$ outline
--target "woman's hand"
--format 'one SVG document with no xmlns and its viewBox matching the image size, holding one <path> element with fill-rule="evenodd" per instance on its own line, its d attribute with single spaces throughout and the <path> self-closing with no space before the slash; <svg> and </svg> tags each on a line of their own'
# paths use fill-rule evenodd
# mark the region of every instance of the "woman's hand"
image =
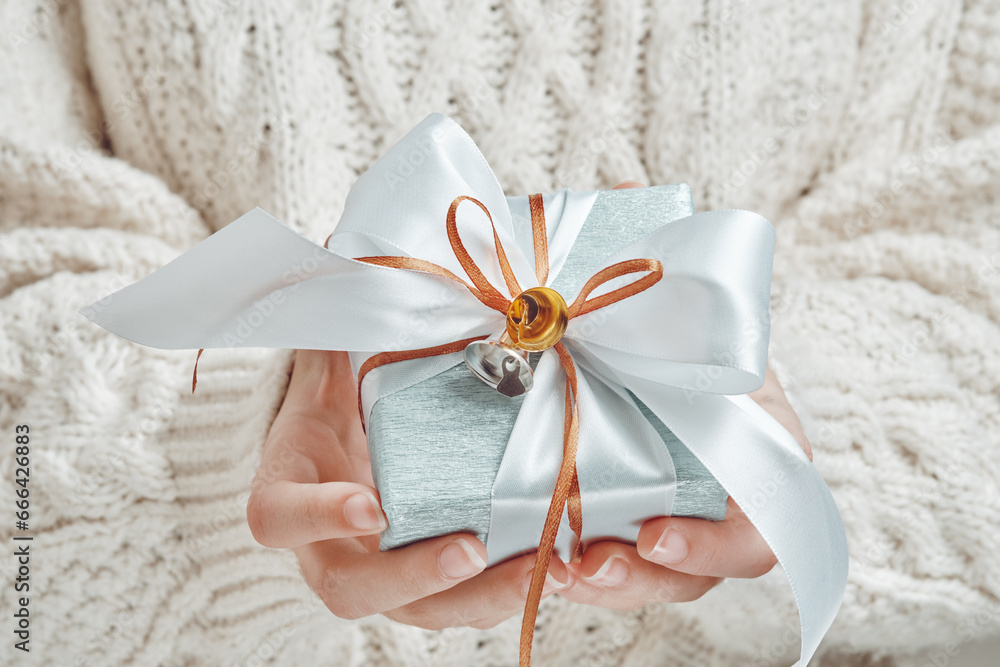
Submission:
<svg viewBox="0 0 1000 667">
<path fill-rule="evenodd" d="M 774 554 L 743 512 L 730 497 L 726 517 L 723 521 L 715 522 L 694 518 L 664 517 L 649 520 L 641 527 L 636 546 L 611 541 L 595 543 L 587 546 L 580 563 L 568 565 L 573 585 L 559 592 L 564 597 L 577 602 L 616 609 L 636 609 L 649 602 L 682 602 L 697 599 L 726 577 L 754 578 L 769 572 L 776 563 Z M 763 387 L 749 395 L 793 435 L 812 461 L 812 450 L 799 422 L 772 370 L 768 367 Z"/>
<path fill-rule="evenodd" d="M 266 547 L 293 548 L 307 582 L 336 616 L 352 619 L 379 613 L 397 621 L 429 629 L 457 626 L 490 627 L 522 611 L 535 561 L 534 552 L 485 570 L 486 548 L 473 534 L 457 534 L 435 538 L 385 552 L 378 552 L 379 534 L 387 525 L 373 485 L 368 450 L 357 409 L 357 394 L 346 352 L 298 350 L 288 391 L 269 433 L 247 507 L 247 518 L 255 539 Z M 568 568 L 554 556 L 545 587 L 547 596 L 569 581 Z"/>
</svg>

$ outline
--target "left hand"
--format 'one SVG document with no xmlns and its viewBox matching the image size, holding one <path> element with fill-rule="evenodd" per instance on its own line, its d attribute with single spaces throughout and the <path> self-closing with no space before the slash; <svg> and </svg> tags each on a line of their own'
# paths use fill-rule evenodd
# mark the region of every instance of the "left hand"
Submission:
<svg viewBox="0 0 1000 667">
<path fill-rule="evenodd" d="M 737 504 L 730 497 L 725 520 L 716 522 L 682 517 L 661 517 L 647 521 L 640 530 L 636 545 L 607 541 L 590 544 L 585 550 L 580 563 L 567 565 L 571 573 L 570 585 L 557 593 L 575 602 L 616 609 L 636 609 L 650 602 L 683 602 L 698 599 L 726 577 L 755 578 L 769 572 L 777 562 L 774 554 Z M 792 434 L 812 461 L 811 448 L 799 422 L 772 370 L 768 367 L 763 387 L 749 395 Z"/>
<path fill-rule="evenodd" d="M 640 530 L 636 545 L 610 541 L 594 543 L 586 548 L 580 563 L 567 565 L 571 573 L 570 584 L 557 594 L 576 602 L 615 609 L 636 609 L 650 602 L 684 602 L 699 598 L 726 577 L 755 578 L 769 572 L 776 563 L 775 555 L 737 504 L 729 498 L 726 519 L 717 522 L 681 517 L 661 517 L 647 521 Z M 812 450 L 799 421 L 772 370 L 768 367 L 763 387 L 749 395 L 792 434 L 812 461 Z M 642 187 L 638 183 L 628 182 L 617 187 Z"/>
</svg>

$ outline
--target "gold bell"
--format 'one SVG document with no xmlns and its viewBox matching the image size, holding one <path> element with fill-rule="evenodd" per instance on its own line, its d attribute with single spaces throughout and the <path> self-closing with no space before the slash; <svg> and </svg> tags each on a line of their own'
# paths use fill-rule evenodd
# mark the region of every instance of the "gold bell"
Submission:
<svg viewBox="0 0 1000 667">
<path fill-rule="evenodd" d="M 506 328 L 509 336 L 517 347 L 530 351 L 542 351 L 553 347 L 561 338 L 565 332 L 568 324 L 568 308 L 565 301 L 559 293 L 548 287 L 536 287 L 525 291 L 513 300 L 508 310 Z"/>
<path fill-rule="evenodd" d="M 528 353 L 532 351 L 542 351 L 555 345 L 560 340 L 568 325 L 568 309 L 564 300 L 557 291 L 544 287 L 536 287 L 523 292 L 513 300 L 508 310 L 505 330 L 497 333 L 485 340 L 470 343 L 465 349 L 465 361 L 476 377 L 506 396 L 513 397 L 523 394 L 533 387 L 533 374 L 529 361 Z"/>
</svg>

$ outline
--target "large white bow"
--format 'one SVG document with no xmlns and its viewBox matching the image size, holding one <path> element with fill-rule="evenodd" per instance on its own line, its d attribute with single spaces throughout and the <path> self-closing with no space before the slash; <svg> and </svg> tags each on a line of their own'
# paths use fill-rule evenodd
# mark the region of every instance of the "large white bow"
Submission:
<svg viewBox="0 0 1000 667">
<path fill-rule="evenodd" d="M 729 493 L 770 545 L 790 582 L 800 611 L 802 642 L 800 665 L 807 664 L 838 611 L 846 585 L 848 559 L 845 532 L 832 495 L 793 437 L 745 394 L 762 386 L 766 363 L 773 227 L 758 214 L 732 210 L 701 213 L 657 227 L 591 268 L 599 269 L 625 259 L 654 258 L 663 262 L 664 278 L 645 291 L 616 304 L 612 313 L 598 311 L 572 319 L 563 340 L 581 370 L 577 403 L 580 413 L 578 467 L 584 519 L 584 540 L 610 537 L 634 541 L 643 520 L 670 512 L 674 487 L 673 466 L 658 434 L 638 413 L 630 391 L 684 443 Z M 261 347 L 349 350 L 355 371 L 376 352 L 430 347 L 501 330 L 504 316 L 486 307 L 460 284 L 431 274 L 372 265 L 351 258 L 384 255 L 415 257 L 463 273 L 444 232 L 444 214 L 456 196 L 473 195 L 489 210 L 517 281 L 526 288 L 537 285 L 525 197 L 507 197 L 472 139 L 448 117 L 433 113 L 363 174 L 348 196 L 343 216 L 324 249 L 256 208 L 151 275 L 80 311 L 94 322 L 133 342 L 166 349 Z M 563 378 L 558 359 L 548 350 L 537 364 L 534 388 L 526 395 L 495 482 L 487 546 L 491 564 L 536 544 L 548 504 L 524 499 L 550 497 L 562 455 Z M 550 267 L 547 286 L 579 291 L 580 283 L 559 277 L 598 193 L 564 190 L 544 197 Z M 408 362 L 405 373 L 386 365 L 371 372 L 362 389 L 363 416 L 381 399 L 462 363 L 459 354 Z M 493 231 L 483 212 L 471 205 L 462 211 L 462 240 L 493 286 L 505 285 L 495 258 Z M 561 529 L 557 549 L 569 551 L 569 530 Z M 621 286 L 621 280 L 603 285 L 598 294 Z M 615 469 L 613 484 L 601 475 Z"/>
</svg>

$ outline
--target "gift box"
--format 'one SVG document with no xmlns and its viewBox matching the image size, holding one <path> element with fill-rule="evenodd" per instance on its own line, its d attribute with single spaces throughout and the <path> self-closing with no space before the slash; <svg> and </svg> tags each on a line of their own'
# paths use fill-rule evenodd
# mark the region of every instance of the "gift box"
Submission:
<svg viewBox="0 0 1000 667">
<path fill-rule="evenodd" d="M 491 564 L 537 547 L 542 522 L 536 520 L 537 530 L 523 530 L 517 522 L 512 524 L 516 531 L 500 545 L 489 536 L 493 488 L 524 397 L 505 397 L 470 373 L 461 354 L 454 354 L 451 368 L 374 402 L 366 427 L 374 478 L 390 528 L 382 533 L 380 547 L 385 550 L 430 537 L 459 532 L 473 532 L 487 545 Z M 593 486 L 624 486 L 638 500 L 659 497 L 654 505 L 647 500 L 646 518 L 669 515 L 719 520 L 725 517 L 727 493 L 698 460 L 640 400 L 608 393 L 602 400 L 617 403 L 632 402 L 655 432 L 660 442 L 648 443 L 666 455 L 657 458 L 655 450 L 617 464 L 618 469 L 608 474 L 608 465 L 615 466 L 613 454 Z M 695 213 L 689 187 L 683 184 L 599 192 L 552 287 L 563 294 L 577 294 L 585 281 L 618 252 L 659 227 Z M 537 505 L 542 513 L 552 495 L 551 485 L 540 484 L 506 502 Z M 618 525 L 622 515 L 608 507 L 608 538 L 634 539 L 638 525 Z M 527 230 L 530 226 L 527 197 L 509 197 L 506 202 L 514 213 L 513 224 Z M 608 450 L 627 449 L 630 434 L 622 431 L 618 442 L 608 442 Z M 568 192 L 547 196 L 546 209 L 559 207 Z M 567 558 L 571 530 L 562 531 L 559 551 Z"/>
<path fill-rule="evenodd" d="M 731 496 L 771 547 L 791 584 L 800 611 L 803 663 L 807 663 L 836 614 L 846 585 L 847 551 L 843 525 L 830 492 L 793 437 L 746 394 L 763 385 L 769 332 L 768 311 L 774 229 L 762 216 L 733 209 L 696 214 L 685 185 L 507 197 L 472 139 L 446 116 L 431 114 L 364 173 L 348 195 L 340 222 L 322 247 L 256 208 L 159 270 L 81 311 L 95 322 L 130 341 L 162 348 L 271 347 L 348 350 L 357 381 L 359 414 L 368 437 L 372 471 L 389 524 L 379 545 L 385 550 L 433 536 L 467 530 L 486 542 L 490 565 L 537 547 L 538 558 L 522 625 L 522 664 L 526 664 L 545 571 L 553 553 L 573 559 L 592 541 L 610 539 L 634 542 L 644 520 L 669 514 L 723 520 Z"/>
</svg>

